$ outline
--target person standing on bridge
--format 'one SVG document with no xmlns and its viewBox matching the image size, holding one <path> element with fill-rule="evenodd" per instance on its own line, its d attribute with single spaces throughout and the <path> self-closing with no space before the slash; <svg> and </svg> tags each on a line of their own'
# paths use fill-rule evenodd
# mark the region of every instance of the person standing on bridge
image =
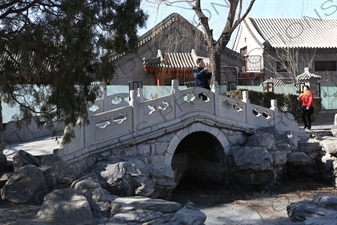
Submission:
<svg viewBox="0 0 337 225">
<path fill-rule="evenodd" d="M 301 117 L 304 124 L 304 129 L 306 129 L 306 128 L 310 130 L 311 128 L 311 116 L 313 113 L 314 108 L 313 105 L 314 103 L 313 98 L 313 94 L 310 90 L 310 88 L 308 85 L 304 85 L 303 93 L 302 93 L 297 97 L 298 101 L 302 104 L 301 109 Z"/>
<path fill-rule="evenodd" d="M 204 88 L 210 90 L 209 79 L 211 79 L 212 74 L 211 69 L 211 68 L 207 66 L 205 68 L 205 64 L 202 58 L 198 58 L 196 61 L 197 66 L 193 69 L 193 72 L 192 72 L 195 79 L 195 86 L 198 87 Z M 201 97 L 203 101 L 206 101 L 208 99 L 206 95 L 203 93 L 199 93 L 198 96 L 200 99 Z"/>
</svg>

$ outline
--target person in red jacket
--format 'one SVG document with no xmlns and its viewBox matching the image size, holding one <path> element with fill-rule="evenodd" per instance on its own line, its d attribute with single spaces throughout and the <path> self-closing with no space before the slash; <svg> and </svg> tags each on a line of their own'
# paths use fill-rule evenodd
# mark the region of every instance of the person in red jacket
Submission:
<svg viewBox="0 0 337 225">
<path fill-rule="evenodd" d="M 303 93 L 300 94 L 297 99 L 302 104 L 301 111 L 301 117 L 304 124 L 304 128 L 311 129 L 311 116 L 313 113 L 314 108 L 313 105 L 314 103 L 313 98 L 313 94 L 310 90 L 310 88 L 307 84 L 306 86 L 305 84 Z"/>
</svg>

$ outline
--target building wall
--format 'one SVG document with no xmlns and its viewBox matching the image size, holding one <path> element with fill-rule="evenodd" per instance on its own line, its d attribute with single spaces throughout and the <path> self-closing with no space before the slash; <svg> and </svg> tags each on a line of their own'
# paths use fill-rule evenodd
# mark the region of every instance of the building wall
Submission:
<svg viewBox="0 0 337 225">
<path fill-rule="evenodd" d="M 266 74 L 266 78 L 274 77 L 275 78 L 290 80 L 297 75 L 304 73 L 304 69 L 308 66 L 310 73 L 321 76 L 321 78 L 318 82 L 323 86 L 337 86 L 337 71 L 315 71 L 315 61 L 334 61 L 337 65 L 337 49 L 301 49 L 285 53 L 276 52 L 275 49 L 269 49 L 265 51 L 264 56 L 265 60 L 264 65 L 264 69 Z M 285 72 L 276 72 L 277 61 L 282 59 L 294 63 L 298 62 L 299 63 L 293 67 L 298 69 L 292 74 Z"/>
<path fill-rule="evenodd" d="M 167 21 L 162 22 L 162 26 L 155 28 L 143 35 L 141 39 L 147 36 L 145 43 L 140 45 L 136 52 L 126 54 L 120 57 L 118 57 L 112 62 L 115 64 L 116 68 L 113 79 L 109 84 L 120 85 L 127 85 L 129 81 L 143 81 L 143 85 L 156 85 L 155 75 L 146 73 L 143 68 L 143 59 L 157 58 L 158 49 L 161 49 L 162 54 L 169 53 L 190 53 L 194 49 L 197 55 L 201 57 L 209 57 L 207 54 L 207 49 L 204 40 L 204 34 L 183 18 L 179 16 L 175 16 L 175 21 L 167 25 Z M 243 63 L 225 51 L 222 55 L 221 60 L 221 66 L 235 66 L 241 68 Z"/>
<path fill-rule="evenodd" d="M 247 47 L 247 55 L 261 55 L 262 57 L 263 49 L 263 45 L 256 39 L 259 37 L 253 37 L 251 33 L 247 28 L 246 22 L 250 22 L 249 21 L 245 21 L 240 24 L 240 26 L 237 37 L 234 44 L 233 49 L 235 51 L 240 53 L 240 49 L 244 47 Z"/>
<path fill-rule="evenodd" d="M 310 68 L 310 72 L 321 76 L 321 80 L 319 82 L 323 86 L 337 86 L 337 71 L 315 71 L 315 64 L 314 62 L 318 60 L 323 61 L 337 61 L 337 48 L 333 49 L 308 49 L 306 48 L 294 51 L 290 49 L 288 54 L 291 62 L 298 61 L 298 65 L 296 65 L 297 72 L 296 70 L 293 75 L 283 72 L 276 72 L 276 59 L 281 55 L 276 53 L 275 49 L 271 48 L 267 48 L 262 44 L 266 41 L 253 29 L 249 30 L 247 26 L 253 27 L 253 25 L 249 19 L 246 19 L 240 24 L 240 28 L 236 39 L 233 47 L 233 51 L 240 52 L 240 49 L 246 46 L 247 48 L 247 55 L 261 55 L 263 69 L 266 75 L 266 79 L 272 77 L 280 79 L 293 80 L 295 83 L 294 76 L 304 73 L 304 68 L 308 67 Z M 293 52 L 297 52 L 294 55 Z"/>
<path fill-rule="evenodd" d="M 317 75 L 320 75 L 321 77 L 319 83 L 321 83 L 321 86 L 333 87 L 337 86 L 337 71 L 315 71 L 315 67 L 313 64 L 312 67 L 311 72 Z M 337 62 L 337 49 L 320 49 L 322 50 L 318 50 L 315 55 L 314 61 L 335 61 L 336 64 Z"/>
<path fill-rule="evenodd" d="M 237 67 L 240 69 L 244 64 L 245 63 L 237 59 L 232 56 L 231 57 L 228 53 L 224 52 L 221 56 L 221 66 L 224 67 L 224 66 Z"/>
<path fill-rule="evenodd" d="M 201 31 L 200 31 L 190 24 L 182 17 L 176 16 L 174 22 L 168 25 L 162 21 L 162 26 L 153 29 L 141 37 L 147 36 L 148 40 L 144 44 L 140 45 L 136 53 L 130 53 L 118 58 L 113 62 L 116 66 L 116 71 L 113 80 L 111 84 L 125 85 L 131 80 L 142 80 L 144 85 L 156 85 L 154 75 L 146 73 L 143 68 L 143 59 L 155 58 L 159 48 L 163 54 L 168 53 L 190 53 L 193 48 L 198 56 L 206 56 L 206 47 L 203 43 L 204 37 Z"/>
<path fill-rule="evenodd" d="M 113 76 L 112 82 L 109 84 L 116 85 L 127 85 L 129 81 L 142 81 L 144 85 L 154 85 L 155 81 L 154 76 L 150 74 L 147 74 L 143 68 L 143 63 L 142 59 L 148 57 L 153 58 L 151 57 L 156 57 L 157 49 L 146 44 L 138 48 L 137 52 L 128 54 L 114 61 L 115 68 L 115 72 Z"/>
</svg>

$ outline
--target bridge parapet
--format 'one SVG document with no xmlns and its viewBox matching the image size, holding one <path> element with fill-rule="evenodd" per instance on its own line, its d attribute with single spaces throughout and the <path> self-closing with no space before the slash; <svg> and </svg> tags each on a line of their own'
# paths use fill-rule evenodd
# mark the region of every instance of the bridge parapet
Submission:
<svg viewBox="0 0 337 225">
<path fill-rule="evenodd" d="M 101 112 L 105 112 L 114 109 L 119 108 L 124 106 L 128 106 L 129 104 L 127 99 L 129 98 L 129 93 L 122 93 L 114 94 L 107 96 L 105 91 L 104 91 L 103 98 L 97 99 L 94 103 L 89 105 L 88 110 L 89 115 L 93 115 Z"/>
<path fill-rule="evenodd" d="M 277 108 L 277 101 L 272 99 L 271 108 L 267 108 L 250 103 L 247 90 L 243 92 L 243 99 L 242 101 L 220 95 L 218 91 L 217 82 L 213 82 L 212 90 L 194 87 L 183 90 L 178 89 L 178 80 L 173 80 L 171 94 L 159 97 L 149 100 L 143 100 L 142 89 L 135 90 L 131 90 L 128 95 L 122 94 L 115 94 L 112 96 L 103 95 L 103 99 L 99 99 L 95 103 L 99 109 L 95 112 L 91 111 L 89 115 L 89 120 L 90 124 L 86 126 L 75 126 L 76 139 L 62 148 L 54 150 L 54 153 L 71 162 L 101 151 L 105 146 L 112 145 L 116 146 L 124 144 L 132 145 L 137 140 L 143 140 L 139 137 L 144 137 L 144 140 L 152 135 L 164 134 L 171 129 L 176 129 L 187 118 L 200 118 L 215 123 L 228 124 L 228 127 L 240 127 L 243 129 L 253 129 L 264 127 L 275 126 L 280 133 L 291 130 L 292 131 L 299 132 L 298 125 L 291 114 L 279 112 Z M 205 102 L 197 95 L 202 92 L 209 98 Z M 112 102 L 119 99 L 119 103 L 113 104 Z M 127 98 L 131 98 L 128 103 Z"/>
</svg>

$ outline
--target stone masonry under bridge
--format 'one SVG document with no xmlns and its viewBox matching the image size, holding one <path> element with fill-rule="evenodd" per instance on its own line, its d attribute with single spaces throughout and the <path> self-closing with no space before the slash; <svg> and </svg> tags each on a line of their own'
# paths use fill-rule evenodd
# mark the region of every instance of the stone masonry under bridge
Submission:
<svg viewBox="0 0 337 225">
<path fill-rule="evenodd" d="M 228 183 L 228 170 L 227 166 L 229 150 L 235 146 L 239 146 L 246 142 L 248 137 L 254 134 L 257 129 L 263 127 L 275 127 L 280 134 L 291 131 L 299 135 L 303 135 L 292 115 L 278 111 L 276 99 L 271 101 L 271 109 L 249 103 L 248 92 L 244 91 L 242 101 L 219 95 L 216 82 L 210 90 L 192 87 L 183 90 L 179 90 L 177 80 L 173 80 L 171 94 L 153 99 L 143 99 L 142 89 L 118 94 L 103 97 L 95 102 L 97 110 L 89 113 L 90 124 L 86 126 L 74 126 L 76 138 L 70 143 L 59 149 L 55 149 L 54 153 L 66 160 L 78 174 L 101 160 L 123 156 L 141 156 L 145 158 L 148 164 L 170 165 L 175 173 L 176 183 L 185 176 L 204 178 L 202 182 L 206 183 L 213 182 L 224 186 Z M 204 92 L 208 97 L 208 101 L 203 101 L 197 97 L 200 92 Z M 115 99 L 119 99 L 119 104 L 114 104 Z"/>
</svg>

